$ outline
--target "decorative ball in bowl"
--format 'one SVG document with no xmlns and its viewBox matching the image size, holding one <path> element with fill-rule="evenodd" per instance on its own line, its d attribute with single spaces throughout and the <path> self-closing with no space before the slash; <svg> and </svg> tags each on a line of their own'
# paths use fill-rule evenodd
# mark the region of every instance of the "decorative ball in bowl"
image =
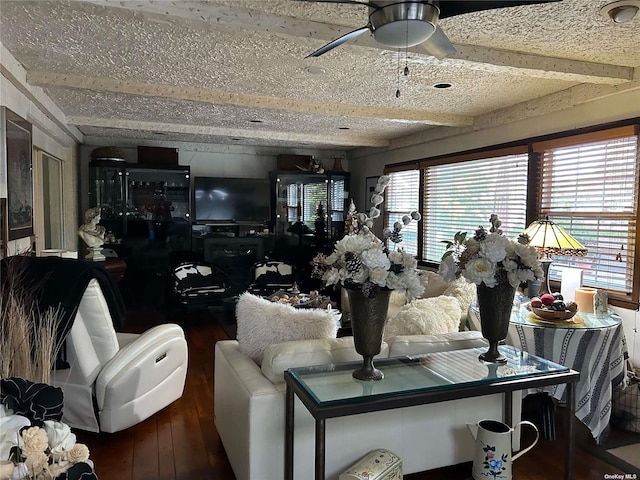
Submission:
<svg viewBox="0 0 640 480">
<path fill-rule="evenodd" d="M 570 301 L 565 303 L 561 293 L 547 293 L 538 298 L 539 297 L 533 297 L 530 302 L 529 306 L 531 311 L 539 317 L 545 320 L 557 321 L 562 320 L 567 320 L 576 315 L 578 309 L 576 302 Z"/>
<path fill-rule="evenodd" d="M 545 320 L 566 320 L 570 319 L 576 315 L 577 311 L 566 310 L 560 311 L 552 310 L 544 308 L 535 307 L 531 306 L 531 311 L 536 315 L 541 318 Z"/>
</svg>

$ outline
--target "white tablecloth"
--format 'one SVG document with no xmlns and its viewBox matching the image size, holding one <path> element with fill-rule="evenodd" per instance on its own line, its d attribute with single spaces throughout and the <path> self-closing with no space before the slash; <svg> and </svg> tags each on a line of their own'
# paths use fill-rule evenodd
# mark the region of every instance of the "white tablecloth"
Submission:
<svg viewBox="0 0 640 480">
<path fill-rule="evenodd" d="M 580 372 L 580 379 L 576 387 L 576 417 L 588 427 L 598 443 L 605 439 L 611 412 L 613 387 L 624 381 L 625 360 L 628 356 L 622 324 L 618 316 L 612 313 L 603 326 L 598 325 L 598 320 L 585 318 L 585 327 L 577 328 L 538 325 L 525 321 L 511 322 L 506 343 L 538 356 L 571 368 Z M 566 403 L 566 385 L 562 384 L 543 389 L 561 403 Z M 479 324 L 477 308 L 470 308 L 469 313 L 476 316 L 475 321 Z M 527 314 L 521 310 L 521 319 Z"/>
</svg>

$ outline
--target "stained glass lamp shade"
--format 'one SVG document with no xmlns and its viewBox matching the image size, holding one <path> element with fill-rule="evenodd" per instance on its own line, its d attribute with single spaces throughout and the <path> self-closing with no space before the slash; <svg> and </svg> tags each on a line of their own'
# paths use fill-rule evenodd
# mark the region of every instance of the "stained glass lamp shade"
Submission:
<svg viewBox="0 0 640 480">
<path fill-rule="evenodd" d="M 536 221 L 530 224 L 523 233 L 529 238 L 529 245 L 535 247 L 541 256 L 541 262 L 545 277 L 544 282 L 540 290 L 539 295 L 546 293 L 550 293 L 549 278 L 549 268 L 552 262 L 550 255 L 584 256 L 587 252 L 586 248 L 562 227 L 547 218 L 545 219 Z"/>
</svg>

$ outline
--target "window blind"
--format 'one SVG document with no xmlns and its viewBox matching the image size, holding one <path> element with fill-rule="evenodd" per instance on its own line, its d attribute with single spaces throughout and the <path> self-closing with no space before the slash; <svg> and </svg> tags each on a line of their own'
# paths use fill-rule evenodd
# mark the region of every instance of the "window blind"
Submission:
<svg viewBox="0 0 640 480">
<path fill-rule="evenodd" d="M 422 260 L 430 262 L 439 262 L 445 250 L 444 241 L 452 241 L 457 231 L 466 231 L 468 236 L 472 236 L 480 224 L 488 229 L 492 212 L 500 217 L 504 234 L 510 237 L 516 237 L 526 226 L 528 155 L 525 153 L 491 156 L 485 154 L 485 158 L 424 167 L 423 233 L 424 245 Z"/>
<path fill-rule="evenodd" d="M 287 221 L 291 223 L 295 223 L 298 219 L 298 208 L 300 204 L 300 199 L 298 195 L 298 190 L 297 185 L 293 184 L 287 186 Z"/>
<path fill-rule="evenodd" d="M 345 183 L 344 179 L 331 179 L 330 190 L 330 194 L 331 210 L 330 214 L 332 222 L 339 222 L 344 221 L 345 197 Z"/>
<path fill-rule="evenodd" d="M 320 183 L 311 183 L 303 185 L 303 222 L 312 229 L 314 228 L 314 223 L 317 217 L 317 209 L 322 202 L 325 215 L 327 214 L 327 181 Z"/>
<path fill-rule="evenodd" d="M 554 256 L 550 274 L 551 279 L 560 279 L 562 265 L 583 269 L 583 283 L 588 286 L 607 289 L 629 294 L 633 291 L 633 276 L 635 260 L 636 224 L 638 217 L 638 188 L 639 176 L 638 135 L 628 135 L 623 137 L 555 147 L 552 143 L 540 151 L 541 159 L 538 170 L 538 185 L 537 212 L 542 219 L 546 216 L 562 226 L 588 249 L 586 257 Z"/>
<path fill-rule="evenodd" d="M 389 174 L 390 182 L 384 195 L 386 207 L 384 209 L 386 213 L 386 219 L 385 226 L 393 230 L 393 224 L 397 221 L 402 222 L 402 217 L 412 211 L 419 211 L 419 187 L 420 175 L 418 169 L 394 172 Z M 418 231 L 417 222 L 413 221 L 408 225 L 403 227 L 401 232 L 403 241 L 395 245 L 399 248 L 403 248 L 406 252 L 414 255 L 418 255 L 418 242 L 417 237 Z"/>
</svg>

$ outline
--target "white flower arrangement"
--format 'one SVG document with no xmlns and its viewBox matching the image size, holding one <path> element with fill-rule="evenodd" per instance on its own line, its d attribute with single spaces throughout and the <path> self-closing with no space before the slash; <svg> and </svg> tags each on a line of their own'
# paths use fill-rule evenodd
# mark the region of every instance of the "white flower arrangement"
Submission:
<svg viewBox="0 0 640 480">
<path fill-rule="evenodd" d="M 462 275 L 469 281 L 478 285 L 483 283 L 488 287 L 492 288 L 498 284 L 507 282 L 516 289 L 523 282 L 544 278 L 544 274 L 535 248 L 528 245 L 529 239 L 521 235 L 515 242 L 503 235 L 500 228 L 501 222 L 496 214 L 492 214 L 490 220 L 492 226 L 488 233 L 482 225 L 475 231 L 474 236 L 467 239 L 467 232 L 457 232 L 453 241 L 442 241 L 447 244 L 447 249 L 443 256 L 439 269 L 439 273 L 446 281 L 451 282 Z"/>
<path fill-rule="evenodd" d="M 13 480 L 46 480 L 74 478 L 80 478 L 84 473 L 87 480 L 95 479 L 93 472 L 93 466 L 89 458 L 89 450 L 87 446 L 76 442 L 76 436 L 71 431 L 69 426 L 61 422 L 50 420 L 45 420 L 42 426 L 32 426 L 31 422 L 27 417 L 13 414 L 11 410 L 0 404 L 0 459 L 13 462 L 12 475 Z M 71 474 L 70 470 L 76 465 L 80 468 Z M 77 464 L 86 463 L 84 468 Z"/>
<path fill-rule="evenodd" d="M 383 233 L 384 242 L 372 232 L 373 220 L 381 215 L 379 206 L 384 200 L 383 194 L 390 181 L 389 176 L 380 176 L 371 199 L 372 207 L 369 214 L 357 213 L 352 202 L 346 223 L 347 235 L 337 242 L 332 253 L 328 256 L 319 253 L 313 260 L 314 276 L 321 279 L 326 286 L 341 285 L 347 288 L 360 288 L 369 297 L 373 297 L 380 289 L 395 290 L 405 293 L 408 299 L 416 298 L 423 292 L 424 287 L 419 277 L 416 258 L 400 249 L 390 251 L 386 242 L 400 243 L 402 241 L 401 230 L 413 220 L 419 221 L 422 216 L 416 211 L 404 216 L 402 222 L 395 222 L 393 230 L 385 229 Z"/>
</svg>

